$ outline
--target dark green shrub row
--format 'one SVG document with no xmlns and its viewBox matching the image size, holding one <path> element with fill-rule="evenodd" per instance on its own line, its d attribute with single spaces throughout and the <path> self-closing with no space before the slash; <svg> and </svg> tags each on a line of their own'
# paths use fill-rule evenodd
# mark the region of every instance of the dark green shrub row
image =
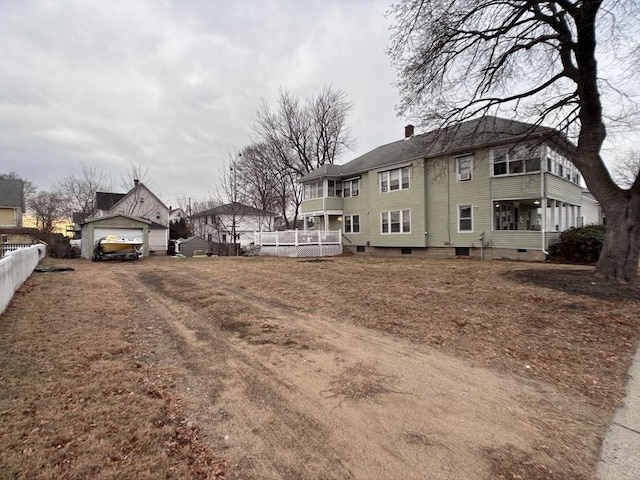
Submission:
<svg viewBox="0 0 640 480">
<path fill-rule="evenodd" d="M 597 262 L 604 242 L 606 227 L 602 225 L 591 225 L 583 227 L 571 228 L 561 233 L 559 242 L 550 248 L 550 256 L 570 262 L 583 263 L 589 264 Z"/>
</svg>

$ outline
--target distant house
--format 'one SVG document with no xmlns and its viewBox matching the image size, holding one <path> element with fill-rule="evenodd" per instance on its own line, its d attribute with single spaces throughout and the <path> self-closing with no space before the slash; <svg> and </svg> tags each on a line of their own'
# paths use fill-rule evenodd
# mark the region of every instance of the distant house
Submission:
<svg viewBox="0 0 640 480">
<path fill-rule="evenodd" d="M 169 208 L 147 187 L 141 182 L 134 180 L 134 186 L 128 193 L 96 192 L 96 212 L 91 218 L 97 218 L 117 214 L 123 214 L 143 219 L 149 221 L 148 230 L 148 244 L 149 252 L 153 254 L 166 254 L 168 249 L 169 231 Z"/>
<path fill-rule="evenodd" d="M 194 235 L 200 236 L 208 242 L 219 243 L 237 243 L 244 248 L 254 243 L 254 231 L 273 231 L 276 214 L 235 202 L 231 202 L 196 214 L 189 217 L 192 225 Z M 235 242 L 232 236 L 235 235 Z"/>
<path fill-rule="evenodd" d="M 25 211 L 24 188 L 24 184 L 23 180 L 13 179 L 6 179 L 0 178 L 0 228 L 22 227 L 22 216 Z"/>
<path fill-rule="evenodd" d="M 34 228 L 25 228 L 23 225 L 23 215 L 25 212 L 24 189 L 24 184 L 23 180 L 9 179 L 0 179 L 0 257 L 4 255 L 5 250 L 10 250 L 22 245 L 30 245 L 38 242 L 38 230 Z"/>
<path fill-rule="evenodd" d="M 479 256 L 528 260 L 544 259 L 549 246 L 557 241 L 562 230 L 580 225 L 583 205 L 581 174 L 570 160 L 576 149 L 561 133 L 546 127 L 491 116 L 487 116 L 416 136 L 412 125 L 406 126 L 404 139 L 381 146 L 343 165 L 325 165 L 303 177 L 304 199 L 301 206 L 306 229 L 343 232 L 347 249 L 362 253 L 396 253 L 435 256 Z"/>
<path fill-rule="evenodd" d="M 583 190 L 582 197 L 582 202 L 581 219 L 580 226 L 593 225 L 605 225 L 605 218 L 599 202 L 595 198 L 592 193 L 587 190 Z"/>
<path fill-rule="evenodd" d="M 170 205 L 169 210 L 169 223 L 175 223 L 187 218 L 187 216 L 183 209 L 179 207 L 177 208 L 172 208 Z"/>
</svg>

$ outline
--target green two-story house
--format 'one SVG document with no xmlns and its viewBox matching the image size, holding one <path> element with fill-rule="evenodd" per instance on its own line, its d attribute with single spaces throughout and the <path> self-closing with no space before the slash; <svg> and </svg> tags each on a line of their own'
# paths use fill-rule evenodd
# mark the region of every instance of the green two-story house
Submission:
<svg viewBox="0 0 640 480">
<path fill-rule="evenodd" d="M 342 231 L 345 247 L 355 252 L 380 254 L 391 253 L 437 256 L 466 256 L 531 260 L 544 259 L 550 244 L 556 242 L 561 231 L 580 224 L 582 193 L 580 174 L 570 160 L 575 148 L 562 134 L 550 128 L 488 116 L 444 129 L 414 136 L 412 126 L 406 126 L 404 139 L 377 148 L 343 165 L 325 165 L 303 177 L 304 197 L 302 208 L 305 229 Z"/>
</svg>

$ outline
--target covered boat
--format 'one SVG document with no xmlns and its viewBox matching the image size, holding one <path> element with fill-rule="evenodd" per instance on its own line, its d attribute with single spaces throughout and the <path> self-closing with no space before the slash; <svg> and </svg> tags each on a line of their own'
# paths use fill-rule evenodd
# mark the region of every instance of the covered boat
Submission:
<svg viewBox="0 0 640 480">
<path fill-rule="evenodd" d="M 139 238 L 123 238 L 116 235 L 107 235 L 107 236 L 99 239 L 95 244 L 93 259 L 95 261 L 107 258 L 123 258 L 138 259 L 142 254 L 143 240 Z"/>
</svg>

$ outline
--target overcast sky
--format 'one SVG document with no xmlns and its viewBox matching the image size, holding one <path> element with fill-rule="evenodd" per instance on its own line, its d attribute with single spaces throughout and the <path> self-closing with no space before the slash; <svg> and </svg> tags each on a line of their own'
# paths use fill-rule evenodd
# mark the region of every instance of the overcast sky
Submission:
<svg viewBox="0 0 640 480">
<path fill-rule="evenodd" d="M 14 171 L 46 191 L 58 179 L 80 171 L 82 163 L 102 170 L 119 186 L 131 162 L 148 169 L 148 185 L 166 204 L 175 206 L 179 197 L 206 198 L 215 187 L 222 163 L 252 141 L 250 124 L 263 99 L 273 106 L 281 86 L 302 97 L 316 93 L 327 83 L 346 92 L 355 107 L 348 122 L 357 147 L 339 160 L 341 164 L 380 145 L 401 139 L 406 121 L 397 117 L 394 108 L 400 101 L 393 83 L 396 77 L 385 51 L 389 41 L 389 18 L 384 17 L 392 1 L 377 0 L 323 1 L 107 0 L 0 0 L 0 174 Z"/>
<path fill-rule="evenodd" d="M 43 189 L 49 189 L 55 180 L 80 170 L 80 164 L 94 165 L 108 173 L 119 185 L 131 161 L 147 167 L 150 187 L 169 206 L 182 196 L 205 198 L 218 179 L 221 165 L 228 157 L 251 142 L 251 122 L 263 99 L 273 106 L 281 86 L 302 97 L 315 93 L 326 83 L 346 92 L 355 107 L 348 123 L 358 146 L 341 160 L 346 161 L 377 146 L 402 138 L 404 123 L 394 112 L 399 97 L 393 85 L 395 75 L 385 51 L 389 38 L 386 14 L 390 1 L 188 1 L 136 0 L 60 1 L 0 0 L 0 172 L 14 171 Z"/>
</svg>

